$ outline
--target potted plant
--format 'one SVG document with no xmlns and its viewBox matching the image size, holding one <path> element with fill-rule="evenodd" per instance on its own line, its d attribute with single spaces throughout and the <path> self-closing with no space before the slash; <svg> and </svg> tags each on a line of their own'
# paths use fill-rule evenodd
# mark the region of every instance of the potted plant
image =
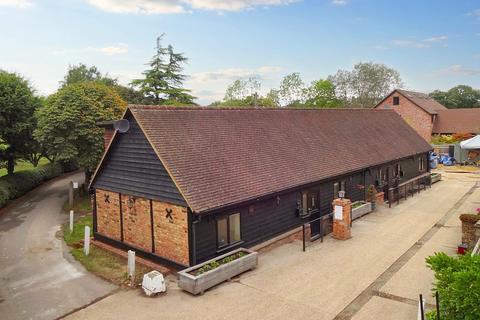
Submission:
<svg viewBox="0 0 480 320">
<path fill-rule="evenodd" d="M 372 210 L 375 210 L 376 206 L 376 202 L 377 198 L 376 197 L 377 191 L 374 185 L 370 185 L 367 190 L 366 199 L 366 201 L 370 202 L 372 205 Z"/>
</svg>

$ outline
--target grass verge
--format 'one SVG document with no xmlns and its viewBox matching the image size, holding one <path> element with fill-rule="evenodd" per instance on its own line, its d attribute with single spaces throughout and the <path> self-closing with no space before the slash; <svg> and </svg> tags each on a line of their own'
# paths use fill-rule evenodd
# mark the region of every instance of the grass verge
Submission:
<svg viewBox="0 0 480 320">
<path fill-rule="evenodd" d="M 82 214 L 91 213 L 92 211 L 92 207 L 90 198 L 87 194 L 87 196 L 82 197 L 74 200 L 74 204 L 72 209 L 70 209 L 69 205 L 69 201 L 67 200 L 63 206 L 63 210 L 67 212 L 70 210 L 74 210 L 75 213 L 84 213 Z"/>
<path fill-rule="evenodd" d="M 127 272 L 127 259 L 124 258 L 104 249 L 91 245 L 89 256 L 85 256 L 83 252 L 83 246 L 84 230 L 85 226 L 90 226 L 92 231 L 92 216 L 86 216 L 79 219 L 74 224 L 73 232 L 70 233 L 68 224 L 63 225 L 64 236 L 64 240 L 70 248 L 70 252 L 74 258 L 78 261 L 90 272 L 102 278 L 115 284 L 125 286 L 130 283 Z M 136 266 L 136 273 L 134 281 L 137 284 L 141 282 L 144 274 L 152 270 L 137 263 Z"/>
<path fill-rule="evenodd" d="M 29 170 L 33 169 L 34 167 L 30 162 L 21 160 L 18 160 L 16 166 L 15 164 L 14 172 L 18 172 L 22 171 Z M 39 161 L 38 166 L 39 167 L 49 163 L 49 160 L 45 158 L 41 158 Z M 0 177 L 6 175 L 7 175 L 7 169 L 5 168 L 1 168 L 0 171 Z"/>
</svg>

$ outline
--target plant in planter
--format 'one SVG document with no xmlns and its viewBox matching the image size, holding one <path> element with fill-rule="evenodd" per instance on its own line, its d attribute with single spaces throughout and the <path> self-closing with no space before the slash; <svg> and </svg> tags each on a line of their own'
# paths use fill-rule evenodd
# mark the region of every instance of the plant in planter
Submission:
<svg viewBox="0 0 480 320">
<path fill-rule="evenodd" d="M 370 185 L 367 190 L 366 199 L 366 201 L 370 202 L 372 205 L 372 210 L 375 210 L 376 206 L 376 202 L 377 198 L 376 197 L 377 191 L 374 185 Z"/>
<path fill-rule="evenodd" d="M 369 213 L 373 210 L 372 207 L 372 203 L 364 201 L 356 201 L 351 204 L 352 215 L 352 220 L 359 218 L 364 215 Z"/>
<path fill-rule="evenodd" d="M 205 262 L 196 265 L 178 272 L 178 287 L 195 295 L 201 294 L 208 289 L 222 282 L 230 279 L 246 271 L 254 269 L 257 265 L 258 261 L 258 253 L 244 248 L 240 248 Z"/>
</svg>

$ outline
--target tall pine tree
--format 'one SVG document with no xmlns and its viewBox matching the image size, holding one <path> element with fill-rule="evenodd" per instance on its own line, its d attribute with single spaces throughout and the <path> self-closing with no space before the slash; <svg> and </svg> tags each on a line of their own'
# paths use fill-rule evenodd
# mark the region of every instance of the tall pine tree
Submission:
<svg viewBox="0 0 480 320">
<path fill-rule="evenodd" d="M 149 64 L 150 68 L 143 72 L 145 79 L 137 79 L 132 82 L 132 85 L 138 87 L 145 96 L 153 100 L 154 104 L 194 104 L 195 97 L 189 94 L 190 90 L 183 88 L 183 83 L 188 76 L 182 74 L 183 66 L 188 60 L 183 53 L 176 53 L 171 45 L 164 47 L 160 44 L 164 33 L 161 36 L 157 38 L 156 52 Z"/>
</svg>

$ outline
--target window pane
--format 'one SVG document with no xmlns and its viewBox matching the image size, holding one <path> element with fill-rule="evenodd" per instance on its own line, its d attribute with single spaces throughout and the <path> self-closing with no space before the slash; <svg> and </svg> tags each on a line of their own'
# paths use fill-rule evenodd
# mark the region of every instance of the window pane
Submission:
<svg viewBox="0 0 480 320">
<path fill-rule="evenodd" d="M 229 216 L 229 223 L 230 231 L 229 229 L 230 235 L 230 243 L 234 243 L 239 241 L 241 240 L 240 229 L 240 214 L 238 213 Z"/>
<path fill-rule="evenodd" d="M 217 221 L 217 238 L 218 246 L 221 247 L 227 245 L 228 245 L 227 220 L 227 218 L 224 218 Z"/>
<path fill-rule="evenodd" d="M 345 181 L 341 181 L 341 185 L 340 190 L 342 191 L 346 191 L 345 185 Z"/>
<path fill-rule="evenodd" d="M 335 183 L 334 184 L 334 199 L 338 198 L 339 194 L 338 194 L 340 190 L 339 187 L 339 183 L 337 182 Z"/>
</svg>

